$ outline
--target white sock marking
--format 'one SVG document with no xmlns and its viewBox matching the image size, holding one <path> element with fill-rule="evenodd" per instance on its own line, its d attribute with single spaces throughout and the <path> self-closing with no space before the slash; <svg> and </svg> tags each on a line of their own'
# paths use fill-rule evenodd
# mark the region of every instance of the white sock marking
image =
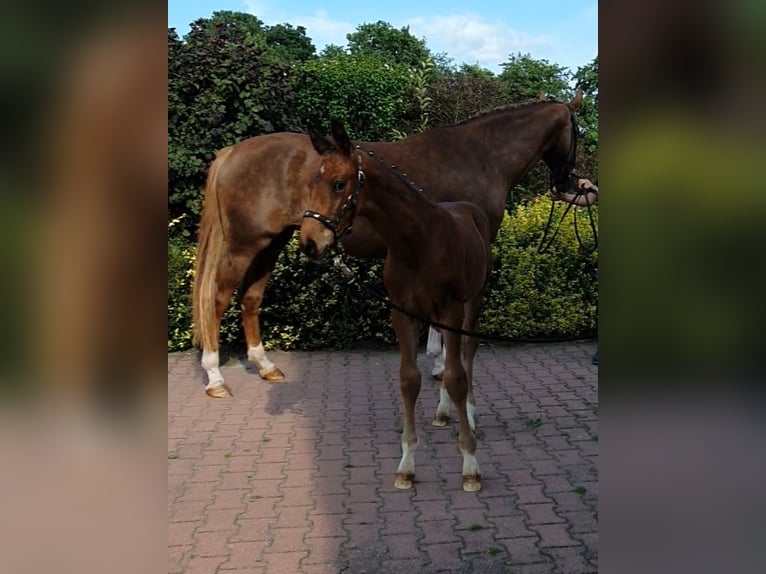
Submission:
<svg viewBox="0 0 766 574">
<path fill-rule="evenodd" d="M 470 454 L 462 449 L 461 450 L 463 457 L 463 461 L 462 476 L 472 476 L 480 474 L 478 462 L 474 454 Z"/>
<path fill-rule="evenodd" d="M 476 429 L 474 414 L 475 416 L 475 405 L 468 401 L 466 406 L 467 412 L 467 417 L 470 429 L 474 432 Z"/>
<path fill-rule="evenodd" d="M 257 347 L 248 347 L 247 355 L 249 360 L 256 363 L 261 371 L 266 372 L 272 371 L 276 366 L 266 357 L 265 350 L 261 342 Z"/>
<path fill-rule="evenodd" d="M 203 350 L 201 364 L 208 377 L 208 382 L 205 389 L 210 389 L 222 385 L 224 380 L 219 368 L 219 355 L 218 351 Z"/>
<path fill-rule="evenodd" d="M 429 356 L 436 358 L 441 354 L 442 348 L 442 340 L 440 332 L 433 328 L 434 327 L 429 327 L 429 331 L 426 351 Z"/>
<path fill-rule="evenodd" d="M 434 362 L 434 366 L 432 370 L 432 376 L 436 376 L 441 374 L 444 372 L 446 359 L 446 348 L 442 347 L 441 353 L 435 357 Z"/>
<path fill-rule="evenodd" d="M 450 410 L 451 404 L 451 400 L 447 391 L 443 383 L 440 387 L 440 398 L 439 403 L 437 407 L 436 414 L 439 415 L 448 415 Z"/>
<path fill-rule="evenodd" d="M 415 470 L 415 465 L 414 454 L 418 445 L 417 440 L 414 443 L 408 444 L 402 440 L 402 457 L 397 472 L 400 473 L 410 473 L 414 474 Z"/>
</svg>

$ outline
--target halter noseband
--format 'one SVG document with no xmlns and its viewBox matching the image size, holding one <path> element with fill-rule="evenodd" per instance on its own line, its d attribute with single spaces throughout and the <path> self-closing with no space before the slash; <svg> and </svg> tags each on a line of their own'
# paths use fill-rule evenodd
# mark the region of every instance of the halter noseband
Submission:
<svg viewBox="0 0 766 574">
<path fill-rule="evenodd" d="M 365 176 L 362 167 L 361 156 L 357 151 L 357 179 L 353 189 L 346 198 L 342 207 L 333 219 L 312 210 L 306 210 L 303 215 L 303 218 L 310 218 L 314 219 L 332 231 L 336 244 L 352 231 L 353 221 L 356 214 L 356 208 L 359 194 L 365 180 Z M 343 230 L 339 231 L 340 224 L 349 212 L 351 214 L 349 222 Z"/>
</svg>

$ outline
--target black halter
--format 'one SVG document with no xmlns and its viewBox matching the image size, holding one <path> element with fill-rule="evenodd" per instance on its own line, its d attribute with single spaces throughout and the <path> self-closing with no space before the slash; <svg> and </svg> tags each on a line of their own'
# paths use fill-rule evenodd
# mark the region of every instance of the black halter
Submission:
<svg viewBox="0 0 766 574">
<path fill-rule="evenodd" d="M 551 193 L 569 193 L 573 188 L 577 189 L 577 180 L 580 176 L 575 173 L 574 169 L 576 161 L 576 154 L 578 135 L 578 130 L 574 113 L 570 112 L 570 127 L 571 131 L 569 148 L 567 154 L 567 164 L 564 170 L 560 170 L 557 174 L 549 165 L 550 183 L 549 185 Z"/>
<path fill-rule="evenodd" d="M 310 210 L 304 211 L 303 218 L 312 218 L 316 220 L 332 231 L 336 243 L 352 231 L 353 222 L 356 214 L 356 208 L 359 194 L 365 180 L 365 176 L 362 169 L 361 156 L 357 152 L 357 179 L 354 187 L 347 197 L 342 207 L 333 219 L 330 218 L 320 213 Z M 339 228 L 347 213 L 350 213 L 349 223 L 340 231 Z"/>
</svg>

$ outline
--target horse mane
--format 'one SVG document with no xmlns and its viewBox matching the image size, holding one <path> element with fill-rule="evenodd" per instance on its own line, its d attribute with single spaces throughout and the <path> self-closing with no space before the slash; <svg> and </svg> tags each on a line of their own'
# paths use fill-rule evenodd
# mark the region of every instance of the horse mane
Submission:
<svg viewBox="0 0 766 574">
<path fill-rule="evenodd" d="M 532 108 L 544 105 L 555 104 L 567 105 L 566 103 L 553 99 L 544 100 L 539 98 L 535 98 L 518 103 L 512 103 L 493 108 L 461 121 L 454 125 L 459 126 L 475 121 L 486 119 L 490 117 L 511 111 L 523 111 Z"/>
</svg>

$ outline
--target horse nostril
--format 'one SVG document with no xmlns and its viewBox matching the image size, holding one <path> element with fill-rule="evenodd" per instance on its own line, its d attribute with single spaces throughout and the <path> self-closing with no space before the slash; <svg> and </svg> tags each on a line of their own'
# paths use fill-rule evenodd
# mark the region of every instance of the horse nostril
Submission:
<svg viewBox="0 0 766 574">
<path fill-rule="evenodd" d="M 313 258 L 317 257 L 318 253 L 317 245 L 313 239 L 309 239 L 304 242 L 302 247 L 305 254 L 310 257 Z"/>
</svg>

